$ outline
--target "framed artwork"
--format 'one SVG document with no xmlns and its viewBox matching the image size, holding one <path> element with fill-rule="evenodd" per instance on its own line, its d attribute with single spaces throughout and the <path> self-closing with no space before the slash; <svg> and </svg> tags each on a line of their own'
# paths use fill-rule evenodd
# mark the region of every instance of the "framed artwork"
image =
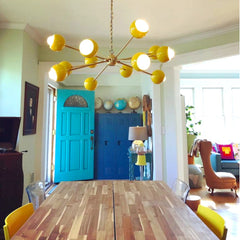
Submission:
<svg viewBox="0 0 240 240">
<path fill-rule="evenodd" d="M 25 82 L 25 89 L 24 108 L 24 112 L 23 131 L 23 135 L 29 135 L 34 134 L 36 133 L 37 119 L 38 100 L 39 94 L 39 87 L 35 86 L 34 85 L 27 82 Z"/>
</svg>

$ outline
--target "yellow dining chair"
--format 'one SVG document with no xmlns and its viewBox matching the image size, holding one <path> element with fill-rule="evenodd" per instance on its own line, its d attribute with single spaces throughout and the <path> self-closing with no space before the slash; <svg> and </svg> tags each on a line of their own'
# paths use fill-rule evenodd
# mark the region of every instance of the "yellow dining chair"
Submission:
<svg viewBox="0 0 240 240">
<path fill-rule="evenodd" d="M 5 238 L 5 240 L 10 240 L 11 238 L 18 230 L 27 220 L 33 213 L 34 212 L 34 208 L 32 203 L 28 203 L 28 204 L 22 206 L 18 208 L 9 214 L 5 219 L 5 224 L 3 227 L 4 234 Z"/>
<path fill-rule="evenodd" d="M 227 235 L 227 229 L 225 225 L 225 221 L 218 213 L 211 209 L 200 204 L 198 207 L 197 212 L 198 217 L 205 223 L 220 240 L 225 240 Z"/>
</svg>

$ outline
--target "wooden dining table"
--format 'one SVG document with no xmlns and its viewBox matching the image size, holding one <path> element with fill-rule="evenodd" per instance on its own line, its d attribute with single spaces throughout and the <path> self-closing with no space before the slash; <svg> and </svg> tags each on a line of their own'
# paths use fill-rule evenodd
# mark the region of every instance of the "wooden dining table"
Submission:
<svg viewBox="0 0 240 240">
<path fill-rule="evenodd" d="M 187 239 L 191 240 L 198 239 L 212 239 L 210 240 L 218 239 L 212 232 L 182 200 L 176 196 L 166 184 L 162 181 L 138 181 L 116 180 L 108 180 L 104 181 L 81 181 L 61 182 L 54 191 L 41 205 L 12 238 L 11 240 L 22 240 L 26 239 L 33 240 L 142 240 Z"/>
</svg>

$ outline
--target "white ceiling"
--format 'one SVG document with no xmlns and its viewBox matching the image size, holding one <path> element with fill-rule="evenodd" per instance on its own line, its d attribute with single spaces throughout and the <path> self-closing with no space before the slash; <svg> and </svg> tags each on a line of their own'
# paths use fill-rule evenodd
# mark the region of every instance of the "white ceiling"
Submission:
<svg viewBox="0 0 240 240">
<path fill-rule="evenodd" d="M 167 0 L 114 0 L 113 5 L 114 12 L 113 27 L 113 34 L 115 46 L 119 41 L 123 43 L 130 38 L 129 27 L 131 22 L 138 18 L 142 18 L 146 19 L 150 26 L 150 30 L 145 39 L 139 42 L 149 42 L 157 44 L 168 41 L 177 39 L 195 34 L 208 32 L 235 26 L 239 25 L 239 0 L 203 0 L 199 1 L 189 0 Z M 68 44 L 79 44 L 80 40 L 86 37 L 92 37 L 100 44 L 109 44 L 110 12 L 110 0 L 43 0 L 0 0 L 0 26 L 16 27 L 27 23 L 36 35 L 39 43 L 46 44 L 46 37 L 54 33 L 63 34 Z M 135 45 L 138 43 L 136 39 Z"/>
<path fill-rule="evenodd" d="M 199 72 L 209 72 L 207 71 L 216 72 L 228 72 L 226 71 L 233 72 L 239 72 L 240 74 L 240 55 L 234 55 L 236 56 L 226 57 L 224 58 L 211 60 L 198 63 L 190 64 L 189 64 L 182 66 L 182 71 L 185 72 L 194 72 L 192 71 Z"/>
</svg>

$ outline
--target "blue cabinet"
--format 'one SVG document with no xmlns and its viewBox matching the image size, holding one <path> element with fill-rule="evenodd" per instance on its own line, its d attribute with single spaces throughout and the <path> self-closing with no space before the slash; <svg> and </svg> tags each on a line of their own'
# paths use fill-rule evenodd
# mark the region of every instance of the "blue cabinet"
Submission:
<svg viewBox="0 0 240 240">
<path fill-rule="evenodd" d="M 95 179 L 129 179 L 129 168 L 128 149 L 132 142 L 128 140 L 128 131 L 130 126 L 142 126 L 142 115 L 137 113 L 96 113 L 95 118 L 95 162 L 94 173 Z"/>
</svg>

